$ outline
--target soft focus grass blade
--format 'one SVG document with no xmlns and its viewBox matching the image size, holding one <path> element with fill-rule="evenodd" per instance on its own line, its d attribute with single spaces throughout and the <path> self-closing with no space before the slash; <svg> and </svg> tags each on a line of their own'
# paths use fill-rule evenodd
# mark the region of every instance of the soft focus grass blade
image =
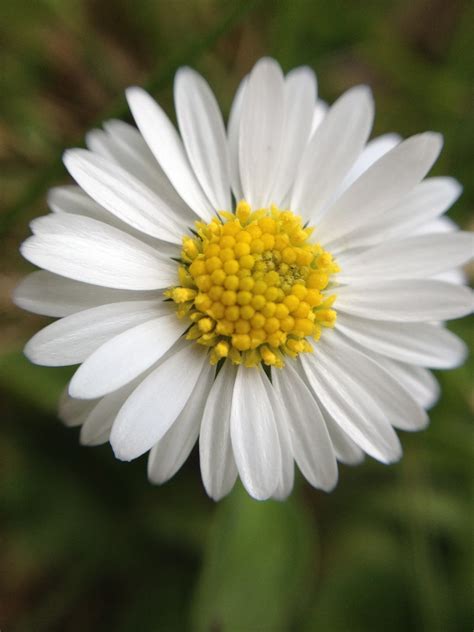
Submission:
<svg viewBox="0 0 474 632">
<path fill-rule="evenodd" d="M 285 631 L 291 629 L 304 606 L 302 595 L 309 596 L 314 578 L 316 529 L 305 507 L 296 496 L 283 503 L 271 501 L 260 503 L 249 498 L 240 486 L 216 508 L 215 522 L 210 533 L 202 571 L 196 590 L 193 612 L 193 629 L 198 631 L 221 630 L 230 631 L 258 630 Z"/>
<path fill-rule="evenodd" d="M 31 364 L 21 352 L 11 352 L 0 357 L 0 389 L 5 389 L 5 391 L 23 399 L 38 410 L 50 413 L 56 411 L 59 397 L 73 371 L 68 368 L 46 368 Z"/>
</svg>

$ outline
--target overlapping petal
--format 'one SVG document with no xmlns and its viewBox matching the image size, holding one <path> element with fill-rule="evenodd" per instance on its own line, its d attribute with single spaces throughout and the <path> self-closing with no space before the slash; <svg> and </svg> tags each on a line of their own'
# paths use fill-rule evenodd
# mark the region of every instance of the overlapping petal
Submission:
<svg viewBox="0 0 474 632">
<path fill-rule="evenodd" d="M 329 108 L 318 98 L 315 74 L 304 66 L 284 76 L 278 62 L 264 57 L 241 82 L 231 108 L 227 132 L 215 98 L 207 82 L 189 67 L 178 70 L 174 90 L 178 130 L 151 96 L 138 87 L 126 92 L 138 129 L 114 119 L 86 135 L 88 150 L 68 150 L 64 162 L 79 186 L 55 187 L 47 197 L 52 214 L 32 221 L 32 236 L 21 245 L 24 257 L 44 269 L 30 274 L 15 290 L 14 301 L 32 312 L 62 318 L 36 334 L 24 349 L 31 361 L 49 366 L 80 364 L 60 402 L 60 416 L 68 426 L 81 425 L 80 442 L 88 446 L 110 441 L 117 458 L 129 461 L 149 451 L 148 476 L 153 483 L 162 483 L 177 473 L 198 439 L 202 479 L 208 495 L 217 501 L 231 491 L 238 476 L 251 497 L 285 499 L 294 485 L 294 462 L 312 486 L 329 492 L 338 483 L 337 461 L 355 465 L 367 454 L 387 464 L 399 460 L 402 450 L 395 428 L 410 431 L 423 429 L 429 421 L 426 412 L 439 398 L 439 385 L 427 368 L 452 368 L 464 362 L 467 346 L 445 327 L 444 321 L 470 313 L 474 303 L 460 267 L 473 255 L 473 238 L 442 215 L 461 193 L 460 184 L 447 176 L 424 179 L 441 150 L 441 135 L 429 132 L 403 140 L 391 133 L 368 142 L 374 114 L 371 92 L 366 86 L 354 86 Z M 324 327 L 314 353 L 300 353 L 295 361 L 290 347 L 279 346 L 274 365 L 266 371 L 224 344 L 217 355 L 187 339 L 208 326 L 197 313 L 188 318 L 186 306 L 163 301 L 163 289 L 190 290 L 185 270 L 178 273 L 182 235 L 190 235 L 197 217 L 209 223 L 220 210 L 233 211 L 233 197 L 259 209 L 275 204 L 302 215 L 309 226 L 316 224 L 315 239 L 333 254 L 340 267 L 322 296 L 335 295 L 336 322 L 333 332 Z M 273 251 L 265 260 L 276 266 L 283 256 Z M 315 307 L 314 319 L 327 317 Z M 241 331 L 249 331 L 249 324 L 238 323 Z M 211 330 L 205 343 L 214 346 Z"/>
</svg>

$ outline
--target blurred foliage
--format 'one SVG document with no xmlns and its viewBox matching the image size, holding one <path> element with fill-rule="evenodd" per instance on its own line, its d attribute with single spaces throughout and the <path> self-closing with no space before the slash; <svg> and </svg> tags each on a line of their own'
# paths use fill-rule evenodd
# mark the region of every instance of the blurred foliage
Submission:
<svg viewBox="0 0 474 632">
<path fill-rule="evenodd" d="M 2 321 L 0 365 L 1 418 L 0 445 L 0 630 L 24 632 L 97 630 L 136 631 L 326 631 L 409 630 L 441 632 L 471 629 L 472 533 L 470 522 L 472 443 L 469 421 L 473 406 L 472 365 L 439 376 L 444 393 L 426 433 L 402 436 L 406 454 L 400 463 L 388 468 L 369 460 L 357 468 L 342 468 L 338 489 L 328 496 L 300 482 L 288 503 L 256 503 L 239 488 L 217 506 L 202 491 L 196 453 L 174 480 L 159 489 L 147 484 L 144 459 L 128 464 L 116 462 L 107 446 L 91 449 L 79 447 L 76 430 L 63 428 L 55 417 L 55 404 L 70 371 L 33 367 L 21 355 L 22 344 L 47 320 L 17 311 L 9 301 L 10 290 L 29 267 L 16 253 L 31 218 L 44 212 L 47 187 L 67 180 L 59 158 L 65 147 L 82 144 L 85 131 L 111 115 L 129 119 L 122 92 L 130 83 L 148 86 L 171 113 L 173 72 L 181 64 L 191 64 L 208 77 L 226 113 L 238 82 L 262 53 L 276 56 L 285 69 L 308 63 L 318 71 L 320 95 L 329 102 L 349 86 L 363 81 L 372 85 L 377 103 L 376 134 L 396 130 L 405 136 L 428 128 L 442 131 L 446 148 L 433 173 L 450 173 L 465 185 L 465 193 L 450 215 L 467 228 L 474 197 L 471 149 L 474 121 L 470 115 L 473 62 L 474 5 L 462 0 L 252 0 L 14 0 L 4 0 L 0 7 L 3 78 L 0 96 L 0 156 L 2 179 L 0 305 Z M 467 339 L 472 333 L 465 321 L 453 328 Z"/>
</svg>

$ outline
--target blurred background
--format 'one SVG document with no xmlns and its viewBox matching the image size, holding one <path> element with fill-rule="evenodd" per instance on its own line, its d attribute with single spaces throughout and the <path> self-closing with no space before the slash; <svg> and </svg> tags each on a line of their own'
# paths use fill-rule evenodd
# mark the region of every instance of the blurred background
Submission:
<svg viewBox="0 0 474 632">
<path fill-rule="evenodd" d="M 433 174 L 450 174 L 462 181 L 466 192 L 449 214 L 464 228 L 472 227 L 473 182 L 471 92 L 473 75 L 474 5 L 462 0 L 283 0 L 277 1 L 151 0 L 4 0 L 0 7 L 3 87 L 0 91 L 1 250 L 0 287 L 0 628 L 3 632 L 113 630 L 117 632 L 180 631 L 389 631 L 410 630 L 438 632 L 472 630 L 471 469 L 473 446 L 469 421 L 474 404 L 469 366 L 439 375 L 443 393 L 428 430 L 416 435 L 403 434 L 404 460 L 388 468 L 369 459 L 358 468 L 341 467 L 339 487 L 329 496 L 300 481 L 288 502 L 254 503 L 239 488 L 217 505 L 206 497 L 201 484 L 196 452 L 173 481 L 158 489 L 147 482 L 145 458 L 129 464 L 115 461 L 109 446 L 86 448 L 79 446 L 77 429 L 65 429 L 55 416 L 57 398 L 71 372 L 32 366 L 22 356 L 23 343 L 49 320 L 22 312 L 10 303 L 11 289 L 31 268 L 18 254 L 19 243 L 28 236 L 28 221 L 46 212 L 45 197 L 49 186 L 69 182 L 60 159 L 65 147 L 82 145 L 85 131 L 110 117 L 130 118 L 123 96 L 124 87 L 134 83 L 147 87 L 172 116 L 172 78 L 177 67 L 188 63 L 208 77 L 226 115 L 238 82 L 260 56 L 271 53 L 287 69 L 306 63 L 318 72 L 320 96 L 331 102 L 345 89 L 362 81 L 373 86 L 377 108 L 374 134 L 397 131 L 405 136 L 428 129 L 443 132 L 446 146 Z M 468 339 L 468 322 L 453 323 L 453 330 Z"/>
</svg>

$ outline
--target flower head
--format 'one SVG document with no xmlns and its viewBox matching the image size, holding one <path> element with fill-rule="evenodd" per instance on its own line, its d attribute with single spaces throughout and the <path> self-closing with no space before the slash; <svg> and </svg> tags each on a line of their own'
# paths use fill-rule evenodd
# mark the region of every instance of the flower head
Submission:
<svg viewBox="0 0 474 632">
<path fill-rule="evenodd" d="M 44 269 L 33 273 L 16 289 L 16 302 L 27 310 L 61 318 L 35 335 L 24 351 L 33 362 L 51 366 L 80 364 L 60 404 L 60 414 L 68 425 L 82 425 L 81 441 L 87 445 L 110 441 L 118 459 L 131 460 L 149 451 L 149 478 L 161 484 L 179 470 L 199 437 L 201 472 L 207 492 L 216 500 L 231 491 L 238 475 L 251 496 L 259 499 L 287 497 L 293 487 L 294 461 L 311 485 L 328 491 L 337 483 L 337 462 L 358 463 L 366 453 L 385 463 L 396 461 L 402 453 L 395 429 L 419 430 L 429 422 L 425 411 L 438 399 L 438 385 L 427 368 L 451 368 L 463 362 L 466 346 L 442 324 L 471 311 L 471 294 L 457 269 L 472 256 L 472 237 L 441 216 L 461 193 L 457 182 L 449 178 L 424 179 L 440 152 L 441 136 L 428 132 L 404 140 L 392 134 L 368 141 L 374 115 L 370 91 L 362 85 L 346 92 L 329 108 L 317 98 L 315 77 L 308 68 L 298 68 L 284 77 L 276 61 L 262 58 L 242 82 L 233 103 L 227 130 L 212 92 L 203 78 L 187 67 L 178 71 L 175 82 L 175 103 L 180 135 L 156 102 L 140 88 L 130 88 L 126 95 L 139 130 L 117 120 L 87 134 L 88 150 L 67 150 L 63 161 L 78 186 L 53 188 L 48 199 L 52 214 L 32 221 L 33 235 L 21 246 L 24 257 Z"/>
</svg>

